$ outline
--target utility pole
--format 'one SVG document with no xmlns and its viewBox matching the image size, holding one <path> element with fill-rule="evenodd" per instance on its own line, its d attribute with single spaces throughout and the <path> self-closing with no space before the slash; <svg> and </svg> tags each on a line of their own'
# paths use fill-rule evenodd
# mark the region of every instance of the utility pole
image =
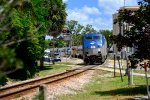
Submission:
<svg viewBox="0 0 150 100">
<path fill-rule="evenodd" d="M 124 8 L 125 6 L 125 0 L 124 1 Z"/>
<path fill-rule="evenodd" d="M 53 41 L 54 39 L 53 43 L 53 47 L 52 58 L 52 63 L 55 64 L 55 49 L 54 51 L 55 45 L 55 37 L 53 37 Z"/>
<path fill-rule="evenodd" d="M 65 26 L 63 29 L 64 42 L 65 40 L 68 45 L 67 45 L 70 49 L 72 46 L 72 34 L 68 27 L 69 26 Z M 68 50 L 67 52 L 66 58 L 66 62 L 67 64 L 67 60 Z"/>
</svg>

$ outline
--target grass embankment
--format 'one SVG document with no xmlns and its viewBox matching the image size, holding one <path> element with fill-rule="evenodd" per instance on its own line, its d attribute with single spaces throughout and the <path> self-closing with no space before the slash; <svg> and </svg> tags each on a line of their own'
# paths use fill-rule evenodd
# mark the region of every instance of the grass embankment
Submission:
<svg viewBox="0 0 150 100">
<path fill-rule="evenodd" d="M 133 69 L 133 73 L 145 74 L 145 70 L 143 69 Z M 114 68 L 112 67 L 105 66 L 102 68 L 108 68 L 114 70 Z M 125 71 L 127 69 L 124 67 L 120 69 L 123 71 Z M 147 74 L 150 74 L 150 70 L 149 71 L 148 69 Z M 119 70 L 119 68 L 116 68 L 116 70 Z"/>
<path fill-rule="evenodd" d="M 86 85 L 82 91 L 77 91 L 76 94 L 72 94 L 62 95 L 58 97 L 62 100 L 121 100 L 133 100 L 130 98 L 134 98 L 132 97 L 137 96 L 146 95 L 146 92 L 145 79 L 144 77 L 140 77 L 134 76 L 134 85 L 128 87 L 127 76 L 123 76 L 123 81 L 122 83 L 118 74 L 117 76 L 119 77 L 112 77 L 113 75 L 113 73 L 103 73 L 103 75 L 100 71 L 89 83 L 89 84 Z"/>
<path fill-rule="evenodd" d="M 38 76 L 43 76 L 47 75 L 54 74 L 65 71 L 66 70 L 71 68 L 71 66 L 75 66 L 74 65 L 70 63 L 56 62 L 55 64 L 51 64 L 47 63 L 44 64 L 44 69 L 40 71 L 36 74 L 38 74 Z"/>
<path fill-rule="evenodd" d="M 71 63 L 57 62 L 54 64 L 48 63 L 44 63 L 44 69 L 42 70 L 41 71 L 39 65 L 37 69 L 38 70 L 36 74 L 35 73 L 35 77 L 29 78 L 31 79 L 37 77 L 46 76 L 47 75 L 54 74 L 65 71 L 66 70 L 71 68 L 71 66 L 75 66 L 75 65 Z M 8 81 L 7 84 L 11 84 L 14 83 L 22 81 L 21 80 L 7 78 Z"/>
</svg>

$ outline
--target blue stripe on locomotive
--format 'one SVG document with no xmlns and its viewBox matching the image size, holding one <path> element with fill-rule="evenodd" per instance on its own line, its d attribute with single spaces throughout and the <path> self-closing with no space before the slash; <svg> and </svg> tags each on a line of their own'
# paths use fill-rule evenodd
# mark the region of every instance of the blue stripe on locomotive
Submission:
<svg viewBox="0 0 150 100">
<path fill-rule="evenodd" d="M 84 48 L 92 48 L 90 47 L 95 46 L 95 48 L 100 48 L 104 45 L 105 39 L 104 40 L 104 35 L 96 33 L 87 33 L 89 34 L 84 34 L 83 39 L 83 44 Z M 99 36 L 100 38 L 101 39 L 96 39 L 92 38 L 95 36 Z M 87 37 L 93 37 L 90 39 L 84 39 Z"/>
</svg>

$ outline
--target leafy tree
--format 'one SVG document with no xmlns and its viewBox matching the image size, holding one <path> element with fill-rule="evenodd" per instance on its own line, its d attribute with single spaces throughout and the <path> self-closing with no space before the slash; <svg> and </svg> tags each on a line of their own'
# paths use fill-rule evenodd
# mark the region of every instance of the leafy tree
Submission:
<svg viewBox="0 0 150 100">
<path fill-rule="evenodd" d="M 82 34 L 84 34 L 92 32 L 97 32 L 92 26 L 92 25 L 87 24 L 84 28 L 82 32 Z"/>
<path fill-rule="evenodd" d="M 120 24 L 125 23 L 132 26 L 130 29 L 131 30 L 125 30 L 123 35 L 113 36 L 114 42 L 116 42 L 119 48 L 122 48 L 124 46 L 132 47 L 136 48 L 136 49 L 135 53 L 130 57 L 134 59 L 139 59 L 141 62 L 141 60 L 150 58 L 150 19 L 150 14 L 149 16 L 150 10 L 150 1 L 148 0 L 143 0 L 138 3 L 140 7 L 137 11 L 133 11 L 125 9 L 124 10 L 120 10 L 119 13 L 118 21 Z"/>
<path fill-rule="evenodd" d="M 71 20 L 66 22 L 66 27 L 67 25 L 72 34 L 77 34 L 75 32 L 77 24 L 78 24 L 78 22 L 74 20 Z"/>
<path fill-rule="evenodd" d="M 62 1 L 63 0 L 33 0 L 29 1 L 23 0 L 19 1 L 15 0 L 10 1 L 6 0 L 7 1 L 4 0 L 0 1 L 0 31 L 0 48 L 1 46 L 0 53 L 0 73 L 7 72 L 5 73 L 10 72 L 9 77 L 24 79 L 32 77 L 35 73 L 37 69 L 36 66 L 37 66 L 37 62 L 42 56 L 44 52 L 45 36 L 46 34 L 50 34 L 54 36 L 57 36 L 60 32 L 62 28 L 66 18 L 65 5 Z M 15 70 L 15 73 L 11 73 L 11 71 L 14 72 Z"/>
<path fill-rule="evenodd" d="M 49 27 L 49 35 L 56 37 L 57 36 L 60 34 L 63 28 L 66 21 L 66 15 L 67 15 L 65 10 L 66 6 L 65 2 L 64 4 L 62 0 L 49 0 L 50 4 L 49 2 L 48 11 L 48 17 L 47 17 L 50 21 L 51 27 Z"/>
<path fill-rule="evenodd" d="M 81 33 L 84 27 L 85 26 L 83 26 L 79 24 L 76 25 L 75 34 L 73 34 L 73 42 L 75 46 L 78 46 L 82 44 L 82 34 Z"/>
<path fill-rule="evenodd" d="M 2 76 L 0 77 L 0 81 L 1 79 L 6 81 L 6 79 L 3 79 L 7 76 L 3 73 L 5 72 L 6 73 L 11 70 L 12 72 L 22 67 L 23 63 L 20 59 L 16 58 L 15 48 L 13 48 L 18 46 L 18 44 L 17 43 L 22 41 L 26 39 L 22 39 L 18 41 L 16 40 L 20 39 L 23 34 L 22 33 L 17 31 L 19 30 L 22 30 L 22 25 L 15 23 L 15 22 L 19 20 L 19 18 L 15 18 L 15 20 L 13 21 L 11 21 L 12 15 L 14 15 L 14 9 L 24 4 L 24 2 L 22 1 L 13 1 L 9 2 L 4 0 L 1 1 L 0 2 L 0 33 L 0 51 L 0 73 Z M 18 27 L 18 30 L 15 29 L 13 26 L 14 24 Z M 17 16 L 18 13 L 16 13 L 16 17 Z M 5 82 L 3 81 L 2 81 L 0 82 Z"/>
<path fill-rule="evenodd" d="M 99 33 L 103 34 L 105 37 L 106 38 L 108 47 L 112 45 L 112 42 L 109 37 L 112 35 L 112 31 L 108 30 L 99 30 Z"/>
<path fill-rule="evenodd" d="M 67 15 L 65 10 L 66 6 L 62 1 L 63 0 L 38 0 L 40 1 L 36 0 L 32 0 L 34 1 L 33 3 L 36 7 L 35 6 L 36 10 L 37 18 L 39 21 L 37 22 L 43 25 L 43 28 L 40 30 L 41 34 L 46 33 L 48 35 L 52 35 L 50 36 L 56 37 L 60 34 L 63 27 L 65 23 L 66 19 L 66 15 Z M 45 41 L 45 37 L 41 37 L 38 39 L 42 40 L 40 42 L 40 44 L 42 48 L 42 53 L 41 58 L 42 58 L 44 52 L 45 46 Z M 41 59 L 41 61 L 40 65 L 42 69 L 43 67 L 43 59 Z M 40 3 L 40 7 L 39 5 Z"/>
<path fill-rule="evenodd" d="M 73 20 L 70 21 L 66 21 L 68 22 L 66 24 L 71 32 L 72 36 L 72 41 L 74 46 L 75 45 L 76 46 L 81 45 L 82 39 L 82 34 L 81 36 L 82 29 L 85 27 L 79 24 L 78 23 L 77 21 Z"/>
<path fill-rule="evenodd" d="M 128 70 L 132 68 L 136 68 L 137 67 L 136 64 L 145 59 L 149 59 L 150 57 L 150 19 L 150 0 L 143 0 L 138 3 L 140 7 L 137 11 L 133 11 L 125 9 L 119 11 L 119 16 L 118 21 L 120 26 L 121 25 L 125 23 L 131 26 L 130 30 L 125 30 L 123 35 L 119 34 L 118 36 L 113 36 L 114 42 L 116 42 L 120 50 L 123 46 L 133 47 L 137 50 L 130 56 L 129 55 L 129 59 L 131 63 L 131 65 Z M 149 87 L 148 82 L 148 77 L 144 77 L 146 78 L 146 84 L 148 96 L 148 99 L 150 99 Z M 131 84 L 130 75 L 129 73 L 129 84 Z M 145 74 L 147 75 L 146 71 Z"/>
<path fill-rule="evenodd" d="M 60 36 L 55 39 L 56 48 L 61 48 L 65 46 L 65 44 L 64 40 L 62 36 Z"/>
<path fill-rule="evenodd" d="M 59 36 L 54 39 L 51 39 L 45 40 L 45 48 L 53 48 L 51 47 L 53 46 L 50 47 L 49 44 L 54 44 L 55 46 L 55 48 L 61 48 L 65 46 L 65 44 L 64 40 L 62 36 Z"/>
</svg>

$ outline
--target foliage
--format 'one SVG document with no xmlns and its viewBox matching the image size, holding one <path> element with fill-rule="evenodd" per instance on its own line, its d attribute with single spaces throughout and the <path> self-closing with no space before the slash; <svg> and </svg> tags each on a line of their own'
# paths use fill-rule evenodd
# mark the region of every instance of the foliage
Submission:
<svg viewBox="0 0 150 100">
<path fill-rule="evenodd" d="M 72 39 L 73 37 L 73 44 L 74 46 L 78 46 L 82 44 L 82 34 L 75 34 L 77 35 L 73 34 Z"/>
<path fill-rule="evenodd" d="M 61 48 L 65 46 L 65 44 L 64 40 L 62 36 L 59 36 L 53 39 L 51 39 L 45 40 L 45 48 L 53 48 L 53 46 L 49 46 L 49 44 L 54 44 L 55 46 L 55 48 Z"/>
<path fill-rule="evenodd" d="M 0 1 L 0 35 L 0 65 L 0 69 L 2 73 L 7 71 L 18 70 L 14 73 L 9 73 L 8 77 L 19 78 L 24 79 L 32 77 L 35 73 L 36 72 L 37 60 L 38 60 L 43 56 L 45 44 L 45 35 L 49 32 L 56 31 L 58 32 L 53 33 L 53 36 L 57 36 L 62 28 L 66 19 L 65 4 L 60 0 L 23 0 L 19 1 L 19 0 L 6 1 L 2 0 L 3 1 Z"/>
<path fill-rule="evenodd" d="M 103 34 L 105 37 L 106 38 L 108 47 L 112 45 L 112 41 L 110 39 L 111 34 L 112 36 L 112 31 L 108 30 L 99 30 L 99 33 Z"/>
<path fill-rule="evenodd" d="M 84 28 L 82 32 L 82 34 L 84 34 L 92 32 L 97 32 L 92 26 L 92 25 L 87 24 Z"/>
<path fill-rule="evenodd" d="M 138 3 L 140 7 L 137 11 L 133 11 L 125 9 L 124 10 L 120 10 L 119 13 L 118 22 L 120 25 L 126 23 L 131 26 L 130 30 L 124 30 L 124 35 L 120 35 L 116 36 L 113 37 L 115 43 L 117 43 L 118 47 L 121 48 L 124 46 L 133 47 L 136 49 L 135 53 L 133 54 L 131 58 L 136 59 L 141 59 L 139 60 L 145 59 L 149 59 L 150 57 L 150 19 L 150 14 L 149 16 L 150 10 L 150 1 L 148 0 L 143 0 Z"/>
<path fill-rule="evenodd" d="M 109 37 L 111 34 L 112 36 L 112 31 L 108 30 L 99 30 L 99 32 L 95 30 L 92 26 L 92 25 L 87 24 L 86 26 L 85 26 L 78 24 L 78 22 L 74 20 L 69 20 L 71 21 L 67 21 L 66 24 L 68 26 L 69 30 L 71 30 L 73 45 L 76 46 L 83 44 L 82 43 L 82 35 L 88 33 L 93 32 L 97 32 L 103 34 L 104 34 L 104 37 L 105 35 L 107 42 L 108 40 L 108 45 L 111 45 L 112 43 L 112 42 Z"/>
<path fill-rule="evenodd" d="M 0 83 L 1 85 L 5 85 L 7 81 L 6 75 L 4 73 L 0 72 Z"/>
<path fill-rule="evenodd" d="M 57 36 L 61 33 L 62 30 L 66 21 L 67 20 L 65 20 L 67 15 L 65 10 L 66 6 L 63 2 L 62 0 L 49 0 L 49 4 L 50 4 L 48 7 L 49 11 L 48 9 L 48 15 L 47 19 L 49 19 L 51 24 L 51 27 L 49 27 L 49 35 L 56 37 Z"/>
<path fill-rule="evenodd" d="M 81 44 L 82 40 L 82 36 L 81 33 L 84 27 L 83 25 L 78 24 L 78 22 L 74 20 L 69 20 L 71 21 L 67 21 L 66 24 L 71 31 L 72 37 L 72 41 L 74 46 L 82 45 Z"/>
</svg>

